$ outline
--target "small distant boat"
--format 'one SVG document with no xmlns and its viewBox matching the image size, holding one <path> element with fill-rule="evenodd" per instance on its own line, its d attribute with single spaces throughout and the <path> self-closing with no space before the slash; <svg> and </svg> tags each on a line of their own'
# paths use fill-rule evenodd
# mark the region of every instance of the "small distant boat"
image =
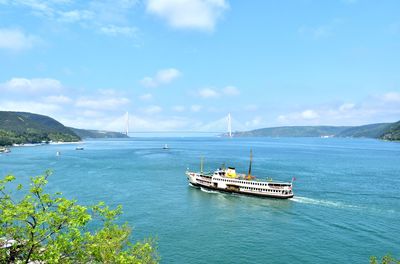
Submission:
<svg viewBox="0 0 400 264">
<path fill-rule="evenodd" d="M 58 150 L 56 153 L 56 156 L 60 156 L 61 154 Z"/>
<path fill-rule="evenodd" d="M 84 150 L 84 147 L 80 146 L 79 146 L 74 149 L 76 150 Z"/>
<path fill-rule="evenodd" d="M 163 148 L 164 149 L 169 149 L 168 145 L 166 143 Z"/>
<path fill-rule="evenodd" d="M 11 150 L 5 147 L 0 147 L 0 153 L 10 153 L 11 151 Z"/>
</svg>

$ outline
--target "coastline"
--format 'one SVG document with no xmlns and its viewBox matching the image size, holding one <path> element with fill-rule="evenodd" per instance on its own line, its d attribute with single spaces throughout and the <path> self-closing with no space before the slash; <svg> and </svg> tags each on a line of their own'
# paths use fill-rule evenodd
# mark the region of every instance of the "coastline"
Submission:
<svg viewBox="0 0 400 264">
<path fill-rule="evenodd" d="M 3 146 L 6 147 L 32 147 L 46 145 L 58 145 L 81 144 L 85 142 L 86 141 L 74 141 L 72 142 L 58 142 L 40 143 L 28 143 L 18 144 L 14 144 L 10 146 Z"/>
</svg>

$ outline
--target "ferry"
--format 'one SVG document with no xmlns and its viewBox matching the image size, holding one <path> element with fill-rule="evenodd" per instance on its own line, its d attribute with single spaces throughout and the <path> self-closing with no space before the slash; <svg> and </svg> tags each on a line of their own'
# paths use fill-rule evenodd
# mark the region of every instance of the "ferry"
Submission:
<svg viewBox="0 0 400 264">
<path fill-rule="evenodd" d="M 222 192 L 235 193 L 268 198 L 274 198 L 285 199 L 292 198 L 294 195 L 292 188 L 294 179 L 293 177 L 291 182 L 287 182 L 273 181 L 272 179 L 262 180 L 251 175 L 252 154 L 251 153 L 249 170 L 248 174 L 241 174 L 236 172 L 235 168 L 231 167 L 225 168 L 220 168 L 211 173 L 207 173 L 203 172 L 203 160 L 201 163 L 201 171 L 199 172 L 186 171 L 186 175 L 190 185 L 194 187 L 198 187 Z"/>
</svg>

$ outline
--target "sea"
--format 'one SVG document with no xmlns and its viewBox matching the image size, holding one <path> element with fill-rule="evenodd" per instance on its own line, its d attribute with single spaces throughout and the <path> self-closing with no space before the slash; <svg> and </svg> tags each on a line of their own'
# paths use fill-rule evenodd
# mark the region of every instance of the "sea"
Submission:
<svg viewBox="0 0 400 264">
<path fill-rule="evenodd" d="M 369 263 L 370 255 L 381 257 L 388 253 L 400 260 L 400 143 L 366 139 L 328 138 L 271 138 L 159 137 L 155 138 L 142 138 L 89 140 L 78 144 L 60 144 L 23 147 L 13 147 L 9 154 L 0 154 L 0 175 L 14 174 L 19 182 L 28 184 L 30 177 L 41 174 L 49 168 L 53 171 L 47 187 L 47 192 L 61 192 L 68 198 L 77 199 L 80 204 L 89 206 L 103 200 L 112 207 L 123 205 L 123 214 L 118 221 L 126 222 L 134 228 L 132 242 L 151 237 L 156 239 L 162 263 Z M 275 180 L 291 181 L 294 176 L 294 198 L 285 200 L 260 198 L 214 192 L 189 186 L 185 173 L 187 169 L 200 171 L 200 159 L 204 157 L 204 170 L 212 171 L 224 165 L 236 167 L 237 171 L 247 173 L 250 149 L 254 152 L 252 174 L 261 179 L 271 178 Z M 75 150 L 76 146 L 83 146 L 85 150 Z M 170 149 L 162 149 L 166 143 Z"/>
</svg>

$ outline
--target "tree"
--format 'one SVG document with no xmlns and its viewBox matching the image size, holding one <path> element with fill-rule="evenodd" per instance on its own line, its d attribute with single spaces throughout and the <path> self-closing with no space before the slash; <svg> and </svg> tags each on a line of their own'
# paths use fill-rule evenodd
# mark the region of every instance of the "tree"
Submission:
<svg viewBox="0 0 400 264">
<path fill-rule="evenodd" d="M 381 264 L 400 264 L 400 260 L 397 260 L 392 257 L 388 254 L 382 257 Z M 376 257 L 375 256 L 371 256 L 370 259 L 370 264 L 379 264 L 379 263 Z"/>
<path fill-rule="evenodd" d="M 158 263 L 159 259 L 153 238 L 131 244 L 130 240 L 132 229 L 126 224 L 120 225 L 116 224 L 117 217 L 122 213 L 121 205 L 112 210 L 102 202 L 94 206 L 88 207 L 78 205 L 76 201 L 64 198 L 61 193 L 50 194 L 43 191 L 52 172 L 48 171 L 43 175 L 32 177 L 27 193 L 21 184 L 16 187 L 17 195 L 8 190 L 16 178 L 10 174 L 0 181 L 0 263 L 132 263 Z"/>
</svg>

